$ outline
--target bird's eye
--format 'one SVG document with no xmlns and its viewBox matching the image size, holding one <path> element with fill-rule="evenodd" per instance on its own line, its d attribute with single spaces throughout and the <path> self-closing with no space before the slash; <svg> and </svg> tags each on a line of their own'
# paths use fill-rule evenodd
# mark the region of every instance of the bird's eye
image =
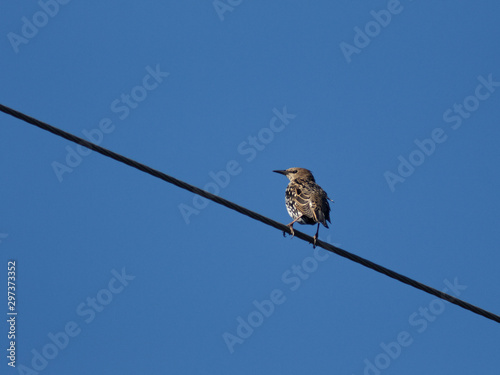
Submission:
<svg viewBox="0 0 500 375">
<path fill-rule="evenodd" d="M 297 170 L 293 170 L 292 173 L 297 173 Z"/>
</svg>

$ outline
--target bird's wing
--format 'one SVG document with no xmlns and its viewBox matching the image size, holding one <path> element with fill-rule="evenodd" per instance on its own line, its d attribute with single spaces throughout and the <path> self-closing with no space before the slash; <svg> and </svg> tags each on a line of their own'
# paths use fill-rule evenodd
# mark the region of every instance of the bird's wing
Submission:
<svg viewBox="0 0 500 375">
<path fill-rule="evenodd" d="M 328 228 L 327 220 L 330 223 L 330 207 L 328 202 L 327 195 L 317 184 L 308 182 L 296 181 L 296 183 L 289 187 L 290 191 L 289 192 L 295 199 L 295 208 L 304 216 L 312 221 L 311 224 L 315 222 L 321 223 Z"/>
<path fill-rule="evenodd" d="M 317 191 L 316 189 L 312 195 L 311 193 L 310 203 L 311 211 L 313 212 L 315 221 L 322 223 L 325 227 L 329 228 L 328 227 L 327 221 L 330 222 L 330 207 L 327 199 L 327 195 L 319 186 Z"/>
<path fill-rule="evenodd" d="M 313 182 L 314 183 L 307 183 L 303 184 L 303 188 L 300 195 L 300 201 L 303 202 L 306 207 L 302 207 L 301 212 L 312 218 L 316 222 L 322 223 L 327 229 L 328 227 L 327 221 L 330 222 L 330 207 L 328 202 L 328 198 L 326 193 L 320 186 Z"/>
</svg>

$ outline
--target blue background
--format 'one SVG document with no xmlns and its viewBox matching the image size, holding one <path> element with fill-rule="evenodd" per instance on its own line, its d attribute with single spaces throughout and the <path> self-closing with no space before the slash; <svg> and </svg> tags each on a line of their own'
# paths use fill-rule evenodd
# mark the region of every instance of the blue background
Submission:
<svg viewBox="0 0 500 375">
<path fill-rule="evenodd" d="M 54 7 L 55 2 L 21 4 L 12 1 L 3 5 L 0 102 L 77 135 L 91 131 L 101 145 L 202 188 L 233 159 L 239 168 L 220 189 L 221 196 L 286 224 L 291 221 L 284 207 L 285 178 L 270 171 L 300 166 L 312 170 L 318 182 L 333 199 L 331 228 L 320 228 L 320 238 L 439 289 L 458 282 L 460 298 L 500 314 L 500 210 L 499 192 L 500 89 L 478 89 L 484 100 L 473 99 L 481 77 L 500 82 L 499 1 L 389 1 L 393 14 L 387 13 L 388 1 L 236 1 L 218 12 L 212 2 L 71 2 Z M 73 167 L 58 178 L 53 163 L 67 164 L 68 149 L 77 150 L 76 145 L 4 114 L 0 116 L 1 218 L 0 224 L 1 284 L 6 285 L 8 259 L 17 260 L 17 369 L 6 366 L 7 324 L 3 318 L 1 373 L 29 373 L 28 368 L 47 374 L 130 374 L 145 373 L 220 374 L 498 374 L 498 324 L 334 255 L 313 248 L 299 239 L 283 238 L 280 232 L 211 202 L 200 210 L 193 205 L 193 194 L 95 153 L 71 159 Z M 440 127 L 446 139 L 423 154 L 414 141 L 428 139 Z M 445 121 L 443 114 L 466 101 L 468 118 Z M 11 42 L 14 33 L 22 38 L 26 20 L 41 25 L 20 44 Z M 238 336 L 238 325 L 250 318 L 255 328 L 239 329 L 246 337 L 228 346 L 223 337 Z M 270 299 L 273 291 L 282 297 L 262 315 L 254 305 Z M 290 117 L 285 127 L 278 119 L 271 131 L 270 120 L 285 108 Z M 398 166 L 405 175 L 391 190 L 386 173 L 398 174 Z M 74 321 L 79 333 L 67 339 L 60 333 Z M 188 206 L 198 211 L 185 220 L 179 208 Z M 106 134 L 97 130 L 102 119 L 112 120 Z M 399 165 L 411 158 L 417 165 L 412 172 Z M 130 275 L 128 282 L 113 281 L 114 273 Z M 359 49 L 348 57 L 341 49 L 348 44 Z M 151 69 L 163 72 L 157 81 L 147 77 Z M 315 227 L 297 225 L 297 229 L 313 235 Z M 355 39 L 355 27 L 372 35 Z M 126 106 L 122 94 L 137 98 Z M 60 337 L 58 349 L 48 335 Z M 7 309 L 6 290 L 1 304 Z"/>
</svg>

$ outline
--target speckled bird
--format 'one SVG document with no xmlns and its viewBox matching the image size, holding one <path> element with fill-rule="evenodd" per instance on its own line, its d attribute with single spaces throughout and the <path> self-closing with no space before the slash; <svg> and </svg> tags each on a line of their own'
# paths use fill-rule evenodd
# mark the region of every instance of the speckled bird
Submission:
<svg viewBox="0 0 500 375">
<path fill-rule="evenodd" d="M 295 223 L 313 225 L 317 223 L 317 231 L 314 237 L 313 247 L 315 247 L 318 236 L 320 223 L 328 228 L 327 222 L 331 223 L 330 218 L 330 208 L 328 200 L 332 201 L 327 194 L 316 182 L 312 174 L 309 170 L 302 168 L 291 168 L 284 170 L 274 170 L 273 172 L 285 175 L 290 181 L 286 189 L 285 198 L 286 209 L 293 220 L 288 226 L 293 238 L 294 234 L 293 225 Z"/>
</svg>

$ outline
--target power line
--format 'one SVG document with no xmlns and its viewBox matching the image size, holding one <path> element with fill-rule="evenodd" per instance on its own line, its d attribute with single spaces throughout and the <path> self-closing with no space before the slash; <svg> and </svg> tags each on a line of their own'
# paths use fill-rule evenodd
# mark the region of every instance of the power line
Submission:
<svg viewBox="0 0 500 375">
<path fill-rule="evenodd" d="M 273 220 L 239 205 L 180 180 L 126 157 L 109 150 L 29 116 L 10 108 L 0 104 L 0 111 L 66 139 L 72 142 L 82 145 L 103 155 L 125 164 L 189 191 L 199 195 L 238 212 L 284 232 L 290 233 L 288 226 Z M 494 321 L 500 324 L 500 316 L 495 314 L 426 285 L 394 271 L 342 249 L 325 242 L 318 240 L 315 245 L 334 253 L 394 279 L 454 304 L 482 316 Z M 299 231 L 295 230 L 295 236 L 312 244 L 314 238 Z"/>
</svg>

